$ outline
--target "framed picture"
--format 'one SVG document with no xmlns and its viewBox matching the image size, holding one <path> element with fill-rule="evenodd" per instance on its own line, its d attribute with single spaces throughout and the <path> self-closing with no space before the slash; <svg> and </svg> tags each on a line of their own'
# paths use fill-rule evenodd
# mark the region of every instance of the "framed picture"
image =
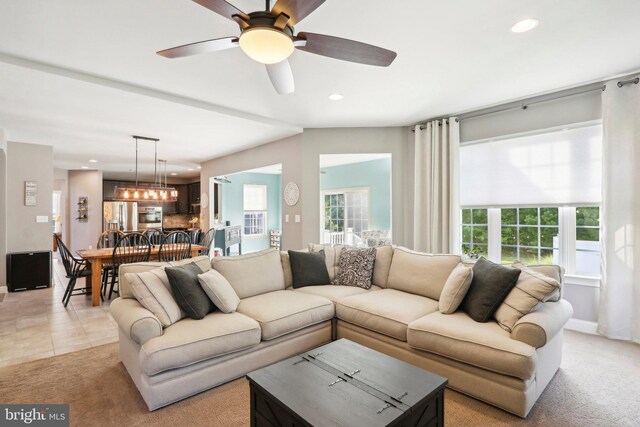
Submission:
<svg viewBox="0 0 640 427">
<path fill-rule="evenodd" d="M 34 181 L 25 181 L 25 187 L 24 194 L 25 200 L 24 202 L 25 206 L 36 206 L 37 202 L 37 183 Z"/>
</svg>

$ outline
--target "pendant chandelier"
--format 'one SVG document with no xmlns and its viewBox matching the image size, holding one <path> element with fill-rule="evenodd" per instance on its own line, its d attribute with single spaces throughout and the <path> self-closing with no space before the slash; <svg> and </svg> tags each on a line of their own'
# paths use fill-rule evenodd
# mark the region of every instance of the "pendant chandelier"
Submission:
<svg viewBox="0 0 640 427">
<path fill-rule="evenodd" d="M 116 186 L 114 193 L 114 199 L 121 201 L 130 201 L 139 202 L 143 201 L 154 202 L 177 202 L 178 191 L 173 187 L 169 187 L 167 183 L 167 171 L 166 160 L 159 160 L 157 157 L 157 143 L 159 139 L 133 135 L 136 146 L 135 169 L 135 186 Z M 154 142 L 154 181 L 153 185 L 139 185 L 138 178 L 138 144 L 139 140 Z M 164 165 L 164 185 L 162 178 L 162 170 L 158 171 L 158 164 Z"/>
</svg>

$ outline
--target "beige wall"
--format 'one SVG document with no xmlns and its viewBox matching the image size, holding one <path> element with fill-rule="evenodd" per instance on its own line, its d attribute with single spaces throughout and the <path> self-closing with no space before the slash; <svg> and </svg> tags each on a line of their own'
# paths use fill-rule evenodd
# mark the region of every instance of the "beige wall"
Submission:
<svg viewBox="0 0 640 427">
<path fill-rule="evenodd" d="M 303 189 L 302 174 L 302 134 L 300 134 L 264 145 L 205 162 L 201 164 L 201 192 L 208 194 L 210 201 L 209 206 L 201 209 L 201 225 L 203 229 L 208 229 L 210 225 L 209 217 L 213 201 L 209 186 L 211 177 L 230 174 L 260 167 L 282 163 L 282 179 L 283 185 L 290 181 L 297 182 L 302 194 Z M 290 207 L 284 204 L 282 211 L 282 225 L 283 229 L 282 246 L 283 250 L 300 248 L 302 244 L 302 229 L 303 223 L 296 223 L 292 220 L 296 214 L 302 215 L 303 202 L 301 197 L 297 205 Z M 285 222 L 283 217 L 288 214 L 291 219 L 289 223 Z"/>
<path fill-rule="evenodd" d="M 405 225 L 407 212 L 405 206 L 412 197 L 412 174 L 411 182 L 407 183 L 408 171 L 413 172 L 413 154 L 407 127 L 394 127 L 392 128 L 353 128 L 307 129 L 301 134 L 202 163 L 201 176 L 202 192 L 209 194 L 209 178 L 219 175 L 225 175 L 259 167 L 278 163 L 282 163 L 282 180 L 283 186 L 292 181 L 299 185 L 301 197 L 298 203 L 292 208 L 283 203 L 282 212 L 283 237 L 282 249 L 301 249 L 309 242 L 319 242 L 320 200 L 319 177 L 319 154 L 362 153 L 392 153 L 392 222 L 394 243 L 403 244 L 407 242 Z M 210 207 L 202 210 L 201 217 L 203 228 L 208 228 Z M 295 215 L 301 215 L 301 223 L 295 223 Z M 290 221 L 285 223 L 285 215 L 289 215 Z"/>
<path fill-rule="evenodd" d="M 391 189 L 392 197 L 391 209 L 393 242 L 400 245 L 405 245 L 405 226 L 404 209 L 406 198 L 413 198 L 413 193 L 407 194 L 405 173 L 407 158 L 407 135 L 408 129 L 404 127 L 392 127 L 388 128 L 342 128 L 320 129 L 305 129 L 303 136 L 303 157 L 302 161 L 303 185 L 300 198 L 304 200 L 303 211 L 303 227 L 302 244 L 320 241 L 320 175 L 319 158 L 321 154 L 376 153 L 392 153 L 392 185 Z"/>
<path fill-rule="evenodd" d="M 0 128 L 0 291 L 5 290 L 6 284 L 6 203 L 6 154 L 7 146 L 4 131 Z"/>
<path fill-rule="evenodd" d="M 102 191 L 102 171 L 83 171 L 74 170 L 68 172 L 68 184 L 69 192 L 67 212 L 70 219 L 69 228 L 69 239 L 67 244 L 72 251 L 91 247 L 95 248 L 99 236 L 102 231 L 102 220 L 103 216 L 102 207 L 102 202 L 103 198 Z M 77 207 L 78 199 L 82 196 L 88 197 L 88 222 L 82 223 L 77 220 Z"/>
<path fill-rule="evenodd" d="M 49 146 L 11 142 L 7 142 L 7 187 L 6 198 L 7 214 L 6 218 L 7 242 L 7 252 L 42 251 L 52 251 L 52 231 L 51 226 L 53 179 L 53 149 Z M 25 181 L 35 181 L 37 185 L 37 206 L 25 206 L 24 201 Z M 41 223 L 36 222 L 36 216 L 47 216 L 47 222 Z"/>
</svg>

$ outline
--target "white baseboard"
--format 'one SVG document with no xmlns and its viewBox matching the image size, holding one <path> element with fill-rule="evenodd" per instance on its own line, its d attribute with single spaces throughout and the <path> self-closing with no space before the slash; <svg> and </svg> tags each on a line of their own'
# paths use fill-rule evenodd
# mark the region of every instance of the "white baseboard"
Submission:
<svg viewBox="0 0 640 427">
<path fill-rule="evenodd" d="M 8 293 L 8 287 L 6 286 L 0 286 L 0 293 Z"/>
<path fill-rule="evenodd" d="M 588 321 L 577 319 L 571 318 L 567 323 L 564 328 L 567 329 L 589 334 L 597 335 L 597 329 L 598 325 L 597 322 Z"/>
</svg>

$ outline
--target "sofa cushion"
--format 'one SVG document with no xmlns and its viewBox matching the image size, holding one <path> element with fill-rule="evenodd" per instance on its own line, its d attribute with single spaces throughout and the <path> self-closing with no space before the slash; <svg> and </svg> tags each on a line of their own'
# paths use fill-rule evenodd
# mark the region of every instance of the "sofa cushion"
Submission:
<svg viewBox="0 0 640 427">
<path fill-rule="evenodd" d="M 373 291 L 380 290 L 381 288 L 374 285 L 369 290 L 353 286 L 322 285 L 324 286 L 309 286 L 295 289 L 295 291 L 324 297 L 330 300 L 334 303 L 343 298 L 348 296 L 357 295 Z"/>
<path fill-rule="evenodd" d="M 125 276 L 129 286 L 130 290 L 140 304 L 156 316 L 163 327 L 169 326 L 182 319 L 185 315 L 175 300 L 167 275 L 164 268 L 155 268 L 148 271 L 137 273 L 126 273 Z"/>
<path fill-rule="evenodd" d="M 119 290 L 121 298 L 136 298 L 131 289 L 130 284 L 126 276 L 127 273 L 141 273 L 149 271 L 171 265 L 166 262 L 141 262 L 143 263 L 123 264 L 119 267 Z"/>
<path fill-rule="evenodd" d="M 444 285 L 442 293 L 439 299 L 439 312 L 446 314 L 452 314 L 457 310 L 467 293 L 473 277 L 473 271 L 472 267 L 466 266 L 460 262 L 452 272 Z"/>
<path fill-rule="evenodd" d="M 373 284 L 382 288 L 386 288 L 393 255 L 393 249 L 391 245 L 385 245 L 383 246 L 376 247 L 376 256 L 373 273 L 372 282 Z"/>
<path fill-rule="evenodd" d="M 461 261 L 460 256 L 454 255 L 437 255 L 421 253 L 400 247 L 395 247 L 389 273 L 387 287 L 438 300 L 442 292 L 444 285 L 452 271 Z"/>
<path fill-rule="evenodd" d="M 368 290 L 372 285 L 372 279 L 374 264 L 376 257 L 376 248 L 354 248 L 346 247 L 341 251 L 338 266 L 338 271 L 335 278 L 331 283 L 337 285 L 357 286 Z"/>
<path fill-rule="evenodd" d="M 170 263 L 168 264 L 174 267 L 186 265 L 191 263 L 195 263 L 203 272 L 208 272 L 211 268 L 211 261 L 208 255 L 202 255 L 196 257 L 184 259 L 182 260 L 168 262 Z"/>
<path fill-rule="evenodd" d="M 329 300 L 319 296 L 285 290 L 275 291 L 243 299 L 238 306 L 237 311 L 258 321 L 262 330 L 262 340 L 269 340 L 333 318 L 335 312 L 333 303 Z"/>
<path fill-rule="evenodd" d="M 556 280 L 560 286 L 554 294 L 547 300 L 552 302 L 559 301 L 561 297 L 562 287 L 563 281 L 564 271 L 563 267 L 557 265 L 541 264 L 538 265 L 527 265 L 526 264 L 527 268 L 533 271 L 544 274 L 546 276 Z M 514 266 L 519 265 L 525 265 L 517 261 L 513 263 Z"/>
<path fill-rule="evenodd" d="M 209 313 L 203 320 L 184 319 L 164 329 L 163 335 L 151 339 L 143 345 L 139 355 L 141 368 L 144 373 L 150 376 L 158 373 L 192 364 L 215 357 L 252 347 L 260 343 L 261 333 L 259 324 L 254 320 L 239 313 L 226 314 L 219 312 Z"/>
<path fill-rule="evenodd" d="M 515 268 L 494 263 L 481 257 L 475 264 L 473 268 L 473 276 L 471 284 L 466 296 L 461 305 L 462 309 L 473 319 L 478 322 L 486 322 L 490 320 L 499 306 L 504 300 L 516 283 L 520 274 L 520 270 Z"/>
<path fill-rule="evenodd" d="M 438 302 L 428 298 L 392 289 L 380 289 L 382 290 L 341 298 L 336 304 L 336 316 L 342 320 L 403 341 L 407 341 L 407 327 L 409 323 L 428 314 L 438 310 Z"/>
<path fill-rule="evenodd" d="M 536 310 L 540 305 L 548 300 L 559 291 L 560 285 L 558 281 L 541 273 L 529 268 L 522 263 L 516 263 L 512 265 L 522 271 L 514 287 L 500 305 L 494 314 L 494 317 L 503 328 L 509 332 L 511 332 L 517 321 L 525 315 Z"/>
<path fill-rule="evenodd" d="M 292 287 L 297 288 L 306 286 L 321 285 L 325 285 L 330 283 L 330 279 L 328 273 L 325 260 L 325 253 L 323 249 L 318 252 L 299 252 L 288 250 L 292 279 Z"/>
<path fill-rule="evenodd" d="M 448 316 L 436 311 L 409 324 L 407 342 L 411 347 L 433 353 L 491 371 L 519 378 L 523 380 L 531 379 L 535 375 L 537 360 L 535 349 L 526 343 L 512 339 L 509 333 L 500 327 L 496 322 L 480 323 L 476 322 L 463 312 L 457 312 Z"/>
<path fill-rule="evenodd" d="M 213 268 L 221 273 L 229 282 L 236 292 L 239 298 L 243 299 L 268 292 L 285 289 L 284 274 L 279 251 L 274 248 L 244 255 L 229 257 L 215 257 L 211 262 Z"/>
<path fill-rule="evenodd" d="M 198 281 L 209 298 L 223 313 L 231 313 L 235 312 L 240 301 L 239 298 L 229 283 L 218 271 L 211 269 L 208 272 L 198 275 Z"/>
<path fill-rule="evenodd" d="M 329 275 L 330 281 L 334 280 L 338 271 L 338 265 L 341 251 L 345 247 L 341 245 L 332 246 L 327 244 L 319 244 L 309 243 L 308 248 L 309 252 L 318 252 L 324 249 L 325 255 L 325 261 L 327 266 L 327 270 Z"/>
</svg>

